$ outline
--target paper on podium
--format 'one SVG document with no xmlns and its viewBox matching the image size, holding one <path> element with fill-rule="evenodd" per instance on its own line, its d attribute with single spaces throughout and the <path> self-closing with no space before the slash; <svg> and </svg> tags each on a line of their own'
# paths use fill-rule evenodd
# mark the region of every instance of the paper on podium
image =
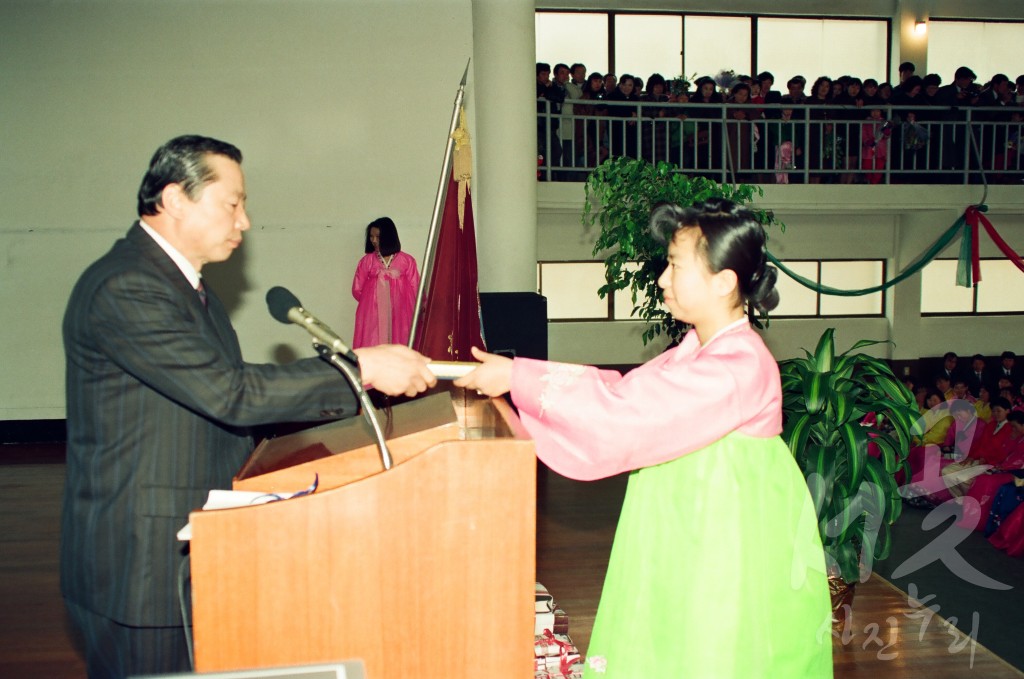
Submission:
<svg viewBox="0 0 1024 679">
<path fill-rule="evenodd" d="M 237 508 L 268 503 L 273 501 L 287 499 L 302 494 L 308 494 L 308 490 L 304 490 L 293 493 L 284 493 L 272 494 L 256 491 L 239 491 L 215 489 L 210 491 L 206 503 L 202 506 L 202 511 Z M 177 534 L 177 540 L 182 541 L 191 541 L 191 524 L 187 523 Z"/>
</svg>

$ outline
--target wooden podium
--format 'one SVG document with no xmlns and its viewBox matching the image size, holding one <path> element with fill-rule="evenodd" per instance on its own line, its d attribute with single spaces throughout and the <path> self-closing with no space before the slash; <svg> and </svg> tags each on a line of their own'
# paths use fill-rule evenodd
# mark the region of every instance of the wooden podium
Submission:
<svg viewBox="0 0 1024 679">
<path fill-rule="evenodd" d="M 319 488 L 312 495 L 243 508 L 193 512 L 191 551 L 195 664 L 197 672 L 332 662 L 349 659 L 363 659 L 368 679 L 395 677 L 531 677 L 534 613 L 536 490 L 536 461 L 533 444 L 504 400 L 475 397 L 456 390 L 440 392 L 393 408 L 387 440 L 396 464 L 384 472 L 369 426 L 362 417 L 263 442 L 235 479 L 235 489 L 276 493 L 303 490 L 319 475 Z"/>
</svg>

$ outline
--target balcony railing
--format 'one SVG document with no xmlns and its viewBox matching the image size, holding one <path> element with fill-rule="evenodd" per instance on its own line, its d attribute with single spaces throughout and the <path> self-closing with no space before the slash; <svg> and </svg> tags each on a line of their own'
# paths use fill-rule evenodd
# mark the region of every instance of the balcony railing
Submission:
<svg viewBox="0 0 1024 679">
<path fill-rule="evenodd" d="M 1024 162 L 1020 155 L 1024 122 L 1008 122 L 1015 108 L 995 107 L 953 108 L 925 106 L 845 106 L 668 103 L 568 100 L 564 103 L 607 110 L 603 115 L 550 114 L 550 102 L 538 99 L 538 179 L 549 181 L 584 181 L 589 173 L 609 156 L 628 156 L 654 162 L 669 161 L 682 173 L 704 175 L 725 183 L 1019 183 L 1024 180 Z M 868 119 L 871 109 L 880 109 L 882 118 Z M 789 120 L 782 119 L 784 109 L 793 111 Z"/>
</svg>

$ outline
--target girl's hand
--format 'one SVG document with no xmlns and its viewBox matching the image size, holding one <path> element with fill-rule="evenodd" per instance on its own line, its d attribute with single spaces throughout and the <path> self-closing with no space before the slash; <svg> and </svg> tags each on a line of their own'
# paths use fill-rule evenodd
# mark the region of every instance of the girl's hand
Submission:
<svg viewBox="0 0 1024 679">
<path fill-rule="evenodd" d="M 510 391 L 511 374 L 513 361 L 508 358 L 485 352 L 473 346 L 472 351 L 474 358 L 481 362 L 481 365 L 466 375 L 453 382 L 455 386 L 476 390 L 481 393 L 491 397 L 499 396 Z"/>
</svg>

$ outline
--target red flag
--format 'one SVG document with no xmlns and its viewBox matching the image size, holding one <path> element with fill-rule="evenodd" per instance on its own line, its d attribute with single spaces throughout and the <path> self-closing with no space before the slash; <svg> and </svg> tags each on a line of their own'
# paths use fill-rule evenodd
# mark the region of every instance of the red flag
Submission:
<svg viewBox="0 0 1024 679">
<path fill-rule="evenodd" d="M 428 271 L 422 272 L 428 281 L 425 298 L 421 301 L 413 348 L 433 360 L 456 361 L 472 361 L 471 346 L 485 348 L 482 335 L 478 281 L 477 255 L 470 188 L 471 160 L 468 135 L 463 112 L 459 127 L 452 136 L 456 141 L 451 174 L 448 183 L 443 211 L 439 227 L 435 252 Z"/>
</svg>

